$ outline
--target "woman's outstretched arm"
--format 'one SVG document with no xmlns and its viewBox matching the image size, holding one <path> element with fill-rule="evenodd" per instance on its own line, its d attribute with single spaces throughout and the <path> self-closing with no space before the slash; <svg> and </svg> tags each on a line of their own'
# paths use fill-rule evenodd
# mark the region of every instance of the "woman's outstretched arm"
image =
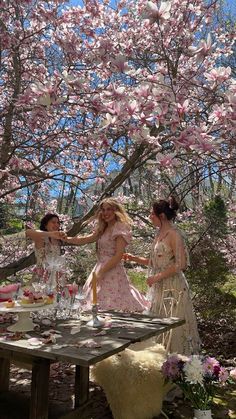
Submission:
<svg viewBox="0 0 236 419">
<path fill-rule="evenodd" d="M 142 257 L 133 255 L 129 253 L 124 253 L 123 256 L 124 261 L 130 261 L 143 265 L 148 266 L 149 264 L 149 258 Z"/>
<path fill-rule="evenodd" d="M 39 241 L 43 240 L 42 239 L 47 237 L 59 240 L 62 240 L 65 235 L 65 233 L 61 231 L 44 231 L 32 229 L 27 229 L 25 232 L 27 238 L 29 238 L 36 242 Z"/>
<path fill-rule="evenodd" d="M 83 245 L 95 242 L 98 238 L 98 233 L 96 232 L 94 232 L 85 236 L 81 236 L 69 237 L 65 236 L 60 239 L 62 240 L 69 244 L 79 245 Z"/>
</svg>

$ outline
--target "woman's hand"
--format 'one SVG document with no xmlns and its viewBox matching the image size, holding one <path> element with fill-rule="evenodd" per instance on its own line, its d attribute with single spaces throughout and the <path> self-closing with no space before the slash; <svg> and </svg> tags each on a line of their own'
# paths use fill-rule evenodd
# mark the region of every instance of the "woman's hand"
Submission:
<svg viewBox="0 0 236 419">
<path fill-rule="evenodd" d="M 54 232 L 50 232 L 50 237 L 54 239 L 61 240 L 66 240 L 67 236 L 65 232 L 61 231 L 52 231 Z"/>
<path fill-rule="evenodd" d="M 124 253 L 122 257 L 123 260 L 126 261 L 135 261 L 135 258 L 137 258 L 133 255 L 129 253 Z"/>
<path fill-rule="evenodd" d="M 148 277 L 146 283 L 147 281 L 148 286 L 150 287 L 154 284 L 158 282 L 159 279 L 157 275 L 152 276 Z"/>
<path fill-rule="evenodd" d="M 123 253 L 122 259 L 125 261 L 131 261 L 137 263 L 141 265 L 148 266 L 149 264 L 149 258 L 142 257 L 140 256 L 136 256 L 129 253 Z"/>
<path fill-rule="evenodd" d="M 103 274 L 102 270 L 98 270 L 96 273 L 96 277 L 97 281 L 103 280 L 102 279 L 104 275 L 104 272 Z"/>
</svg>

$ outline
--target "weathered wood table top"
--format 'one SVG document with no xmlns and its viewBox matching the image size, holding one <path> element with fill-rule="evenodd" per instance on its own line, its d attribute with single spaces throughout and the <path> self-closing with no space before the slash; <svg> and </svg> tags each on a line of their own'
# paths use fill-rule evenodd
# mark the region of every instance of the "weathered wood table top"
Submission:
<svg viewBox="0 0 236 419">
<path fill-rule="evenodd" d="M 30 419 L 48 419 L 48 389 L 50 370 L 50 363 L 59 361 L 64 362 L 68 362 L 76 366 L 75 381 L 75 407 L 82 405 L 88 400 L 89 388 L 89 367 L 94 364 L 110 356 L 123 350 L 131 344 L 137 342 L 145 340 L 182 325 L 186 321 L 175 318 L 160 319 L 141 314 L 130 314 L 110 311 L 112 312 L 100 312 L 99 315 L 105 319 L 105 326 L 99 329 L 95 329 L 87 324 L 89 317 L 84 321 L 73 320 L 71 319 L 62 321 L 58 320 L 54 328 L 56 339 L 55 343 L 46 343 L 36 347 L 29 344 L 28 337 L 36 337 L 41 338 L 41 332 L 29 332 L 19 340 L 10 340 L 5 337 L 0 328 L 0 392 L 8 391 L 9 385 L 9 379 L 10 363 L 16 361 L 26 362 L 32 365 L 32 381 L 31 386 Z"/>
<path fill-rule="evenodd" d="M 99 315 L 108 318 L 107 327 L 100 329 L 96 329 L 88 326 L 85 321 L 81 321 L 81 327 L 79 320 L 70 320 L 58 321 L 54 329 L 59 333 L 55 333 L 56 343 L 45 344 L 39 347 L 30 346 L 28 342 L 28 338 L 23 338 L 15 341 L 9 340 L 2 340 L 0 337 L 0 349 L 3 349 L 48 359 L 55 361 L 60 361 L 67 362 L 78 365 L 89 366 L 111 355 L 124 349 L 134 342 L 142 341 L 176 327 L 184 323 L 183 320 L 173 318 L 161 319 L 145 315 L 133 314 L 132 315 L 115 312 L 104 312 Z M 26 334 L 33 337 L 41 335 L 34 332 L 29 332 Z M 97 347 L 89 347 L 88 342 L 91 338 L 93 345 L 97 344 Z M 100 331 L 105 334 L 100 335 Z"/>
</svg>

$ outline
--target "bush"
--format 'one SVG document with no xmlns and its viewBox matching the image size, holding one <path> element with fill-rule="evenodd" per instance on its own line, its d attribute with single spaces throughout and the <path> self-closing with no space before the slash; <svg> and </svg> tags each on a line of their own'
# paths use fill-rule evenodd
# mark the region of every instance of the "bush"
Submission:
<svg viewBox="0 0 236 419">
<path fill-rule="evenodd" d="M 11 219 L 10 221 L 9 219 L 4 229 L 2 229 L 2 234 L 5 235 L 17 233 L 21 231 L 22 231 L 22 220 L 18 219 Z"/>
</svg>

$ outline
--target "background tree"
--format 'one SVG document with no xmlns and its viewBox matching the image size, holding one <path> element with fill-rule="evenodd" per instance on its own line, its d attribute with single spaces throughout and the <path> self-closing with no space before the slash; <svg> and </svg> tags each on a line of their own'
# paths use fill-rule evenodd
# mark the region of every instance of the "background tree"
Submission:
<svg viewBox="0 0 236 419">
<path fill-rule="evenodd" d="M 83 6 L 65 8 L 66 1 L 24 1 L 20 3 L 12 0 L 3 2 L 5 7 L 1 9 L 1 103 L 2 121 L 0 151 L 1 199 L 9 203 L 19 202 L 25 210 L 24 218 L 36 220 L 51 199 L 58 200 L 58 209 L 69 213 L 77 201 L 88 202 L 87 188 L 95 183 L 102 186 L 97 189 L 98 195 L 92 196 L 95 207 L 86 204 L 88 209 L 83 218 L 72 227 L 71 234 L 77 234 L 96 207 L 98 200 L 112 193 L 125 182 L 132 186 L 131 177 L 148 162 L 155 162 L 154 172 L 158 169 L 161 174 L 159 178 L 169 192 L 172 187 L 182 199 L 186 208 L 190 205 L 189 192 L 194 206 L 201 200 L 200 184 L 209 178 L 214 185 L 217 175 L 222 185 L 225 171 L 233 178 L 235 163 L 234 153 L 235 113 L 235 83 L 231 73 L 231 68 L 223 63 L 222 58 L 233 53 L 235 27 L 227 27 L 227 31 L 215 22 L 218 1 L 197 0 L 184 2 L 177 0 L 171 2 L 121 1 L 114 7 L 106 2 L 87 1 Z M 4 277 L 32 262 L 32 258 L 18 263 L 16 252 L 14 265 L 11 269 L 4 265 L 1 272 Z M 139 181 L 135 194 L 140 193 L 142 186 Z M 117 173 L 115 177 L 110 176 L 115 169 Z M 153 187 L 149 185 L 150 196 Z"/>
</svg>

